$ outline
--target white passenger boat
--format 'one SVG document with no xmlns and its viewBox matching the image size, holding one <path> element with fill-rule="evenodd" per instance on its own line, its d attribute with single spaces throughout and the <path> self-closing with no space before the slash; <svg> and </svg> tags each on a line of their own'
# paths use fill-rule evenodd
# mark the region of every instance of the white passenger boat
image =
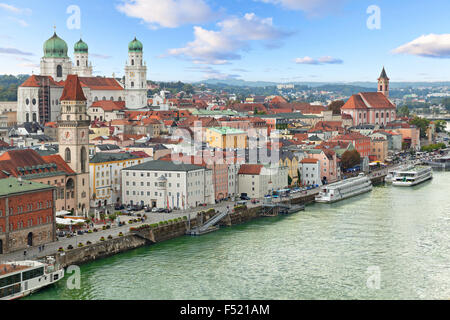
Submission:
<svg viewBox="0 0 450 320">
<path fill-rule="evenodd" d="M 60 280 L 64 277 L 64 269 L 57 266 L 53 257 L 47 257 L 44 262 L 36 261 L 25 261 L 9 262 L 0 264 L 0 300 L 12 300 L 21 298 L 30 294 L 42 288 L 52 284 Z"/>
<path fill-rule="evenodd" d="M 348 179 L 335 183 L 328 185 L 323 186 L 319 194 L 315 198 L 315 202 L 327 203 L 331 203 L 345 199 L 371 191 L 373 187 L 372 183 L 370 178 L 362 173 L 357 177 Z"/>
<path fill-rule="evenodd" d="M 396 172 L 395 178 L 393 180 L 392 184 L 395 186 L 413 186 L 433 178 L 433 172 L 431 167 L 417 166 L 411 169 Z"/>
<path fill-rule="evenodd" d="M 425 164 L 430 166 L 435 169 L 444 169 L 442 170 L 450 169 L 450 155 L 448 155 L 438 158 L 437 158 L 427 161 L 424 162 Z"/>
<path fill-rule="evenodd" d="M 385 182 L 388 183 L 392 183 L 394 179 L 397 172 L 401 171 L 410 170 L 414 168 L 414 166 L 412 165 L 403 165 L 394 169 L 390 169 L 388 172 L 388 173 L 385 178 Z"/>
</svg>

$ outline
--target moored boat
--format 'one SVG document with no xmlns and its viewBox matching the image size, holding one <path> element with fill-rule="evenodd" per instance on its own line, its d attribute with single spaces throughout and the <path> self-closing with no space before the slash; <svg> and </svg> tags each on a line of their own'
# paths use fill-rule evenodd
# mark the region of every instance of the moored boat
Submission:
<svg viewBox="0 0 450 320">
<path fill-rule="evenodd" d="M 315 198 L 315 202 L 327 203 L 331 203 L 342 200 L 365 193 L 370 192 L 373 188 L 370 178 L 362 173 L 356 177 L 352 178 L 328 185 L 323 186 L 319 194 Z"/>
<path fill-rule="evenodd" d="M 417 166 L 411 169 L 405 170 L 397 171 L 393 180 L 392 184 L 395 186 L 414 186 L 433 178 L 433 172 L 431 167 L 421 166 Z"/>
<path fill-rule="evenodd" d="M 38 290 L 54 283 L 60 280 L 64 277 L 64 269 L 57 266 L 53 257 L 48 257 L 43 261 L 31 261 L 33 260 L 10 262 L 0 264 L 0 300 L 12 300 L 24 297 Z"/>
<path fill-rule="evenodd" d="M 392 183 L 394 179 L 397 172 L 407 170 L 413 169 L 415 167 L 412 165 L 403 165 L 394 169 L 390 169 L 388 172 L 388 173 L 385 178 L 385 182 L 388 183 Z"/>
<path fill-rule="evenodd" d="M 427 161 L 426 161 L 423 163 L 433 168 L 434 169 L 444 169 L 442 170 L 450 169 L 450 155 L 449 155 L 434 159 Z"/>
</svg>

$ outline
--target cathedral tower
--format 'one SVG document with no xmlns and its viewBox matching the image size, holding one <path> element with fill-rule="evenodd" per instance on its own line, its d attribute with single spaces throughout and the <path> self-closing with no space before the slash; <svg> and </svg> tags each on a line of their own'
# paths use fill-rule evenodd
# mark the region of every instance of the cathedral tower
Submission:
<svg viewBox="0 0 450 320">
<path fill-rule="evenodd" d="M 44 43 L 44 55 L 41 59 L 40 68 L 40 75 L 46 76 L 50 76 L 56 81 L 64 81 L 67 77 L 67 75 L 71 73 L 72 65 L 71 61 L 67 54 L 68 52 L 68 48 L 67 44 L 63 39 L 59 38 L 55 32 L 53 36 Z"/>
<path fill-rule="evenodd" d="M 130 109 L 139 109 L 147 106 L 147 68 L 145 63 L 143 60 L 143 46 L 141 42 L 135 38 L 129 45 L 128 61 L 125 67 L 125 73 L 126 107 Z"/>
<path fill-rule="evenodd" d="M 74 185 L 75 194 L 70 196 L 75 197 L 75 202 L 77 205 L 76 211 L 77 215 L 85 215 L 89 209 L 89 160 L 88 156 L 89 144 L 89 132 L 90 118 L 87 114 L 87 100 L 83 92 L 77 75 L 68 75 L 61 98 L 61 114 L 58 123 L 59 154 L 76 174 L 73 181 Z"/>
<path fill-rule="evenodd" d="M 383 94 L 387 97 L 385 98 L 389 98 L 389 82 L 390 80 L 387 75 L 384 66 L 380 76 L 378 80 L 378 92 L 384 93 Z"/>
<path fill-rule="evenodd" d="M 92 75 L 92 66 L 89 62 L 88 55 L 88 45 L 80 39 L 75 45 L 74 48 L 74 63 L 73 72 L 79 76 L 82 77 L 91 77 Z"/>
</svg>

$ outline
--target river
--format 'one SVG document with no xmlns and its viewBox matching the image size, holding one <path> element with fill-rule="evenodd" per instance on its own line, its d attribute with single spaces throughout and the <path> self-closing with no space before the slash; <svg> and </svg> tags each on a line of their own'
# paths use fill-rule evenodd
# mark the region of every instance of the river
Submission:
<svg viewBox="0 0 450 320">
<path fill-rule="evenodd" d="M 184 237 L 128 252 L 81 266 L 81 289 L 68 290 L 66 279 L 27 298 L 32 299 L 450 299 L 450 172 L 435 172 L 433 180 L 412 188 L 404 188 L 389 186 L 378 186 L 370 193 L 333 204 L 315 204 L 307 207 L 306 211 L 284 217 L 263 219 L 218 231 L 201 237 Z"/>
</svg>

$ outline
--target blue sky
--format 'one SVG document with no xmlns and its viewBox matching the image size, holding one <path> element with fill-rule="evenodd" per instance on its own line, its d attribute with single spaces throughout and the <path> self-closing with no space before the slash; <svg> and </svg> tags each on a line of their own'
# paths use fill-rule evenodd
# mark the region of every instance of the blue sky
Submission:
<svg viewBox="0 0 450 320">
<path fill-rule="evenodd" d="M 39 0 L 0 0 L 0 74 L 39 73 L 39 60 L 43 54 L 42 45 L 53 33 L 54 24 L 58 35 L 66 41 L 69 47 L 69 55 L 73 57 L 73 45 L 81 36 L 88 44 L 95 75 L 122 76 L 127 54 L 128 43 L 136 36 L 143 42 L 145 59 L 149 68 L 148 79 L 159 81 L 198 81 L 211 78 L 282 82 L 325 81 L 336 82 L 375 81 L 384 65 L 392 81 L 450 81 L 450 1 L 446 0 L 368 0 L 136 0 Z M 68 28 L 67 21 L 71 16 L 67 10 L 72 4 L 80 8 L 80 28 Z M 366 12 L 374 5 L 380 10 L 380 29 L 369 29 L 366 22 L 373 15 Z"/>
</svg>

